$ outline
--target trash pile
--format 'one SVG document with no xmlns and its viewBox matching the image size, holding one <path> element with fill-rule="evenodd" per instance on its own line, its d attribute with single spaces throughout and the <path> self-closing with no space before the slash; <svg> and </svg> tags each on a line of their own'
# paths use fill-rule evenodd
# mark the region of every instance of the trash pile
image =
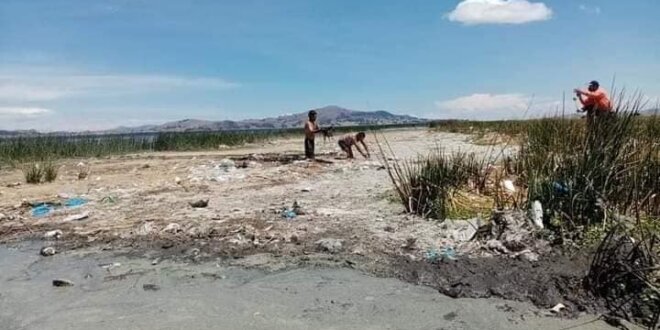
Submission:
<svg viewBox="0 0 660 330">
<path fill-rule="evenodd" d="M 438 255 L 441 257 L 445 255 L 455 258 L 454 250 L 459 254 L 467 254 L 473 256 L 488 257 L 498 255 L 507 256 L 533 262 L 538 261 L 540 255 L 547 253 L 551 250 L 550 243 L 537 237 L 536 233 L 539 228 L 535 224 L 535 219 L 531 219 L 524 211 L 495 211 L 490 222 L 486 223 L 478 219 L 463 221 L 463 225 L 458 225 L 459 221 L 450 222 L 448 230 L 450 238 L 458 243 L 453 249 L 443 248 L 444 254 Z"/>
</svg>

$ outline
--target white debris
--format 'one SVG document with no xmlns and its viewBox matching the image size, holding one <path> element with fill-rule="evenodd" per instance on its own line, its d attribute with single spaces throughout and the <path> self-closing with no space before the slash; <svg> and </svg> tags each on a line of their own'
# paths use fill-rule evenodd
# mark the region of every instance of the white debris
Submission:
<svg viewBox="0 0 660 330">
<path fill-rule="evenodd" d="M 137 230 L 136 235 L 141 236 L 146 236 L 155 232 L 155 229 L 152 223 L 150 222 L 146 222 Z"/>
<path fill-rule="evenodd" d="M 532 204 L 531 212 L 531 216 L 533 223 L 537 228 L 542 229 L 544 228 L 543 221 L 543 210 L 542 205 L 540 201 L 534 201 Z"/>
<path fill-rule="evenodd" d="M 45 239 L 49 239 L 53 238 L 58 239 L 62 237 L 63 235 L 63 234 L 62 230 L 53 230 L 45 233 L 44 236 Z"/>
<path fill-rule="evenodd" d="M 56 254 L 56 252 L 55 248 L 51 247 L 45 247 L 40 250 L 40 254 L 43 256 L 52 256 Z"/>
<path fill-rule="evenodd" d="M 68 217 L 63 220 L 65 222 L 73 221 L 77 221 L 85 219 L 89 217 L 89 212 L 83 212 L 83 213 L 72 215 Z"/>
<path fill-rule="evenodd" d="M 503 180 L 502 183 L 503 188 L 504 188 L 507 193 L 512 194 L 516 192 L 516 188 L 512 181 L 510 180 Z"/>
<path fill-rule="evenodd" d="M 182 178 L 177 177 L 176 176 L 174 180 L 176 184 L 180 184 L 182 180 L 180 179 Z"/>
<path fill-rule="evenodd" d="M 181 226 L 177 223 L 170 223 L 161 231 L 164 232 L 175 234 L 181 231 L 182 231 Z"/>
<path fill-rule="evenodd" d="M 559 313 L 567 307 L 563 304 L 561 303 L 557 304 L 557 305 L 550 309 L 551 312 L 557 314 Z"/>
</svg>

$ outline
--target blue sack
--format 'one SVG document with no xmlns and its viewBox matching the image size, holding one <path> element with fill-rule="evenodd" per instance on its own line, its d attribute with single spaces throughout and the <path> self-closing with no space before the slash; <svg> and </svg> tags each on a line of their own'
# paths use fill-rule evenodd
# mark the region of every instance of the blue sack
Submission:
<svg viewBox="0 0 660 330">
<path fill-rule="evenodd" d="M 53 211 L 55 207 L 51 204 L 47 203 L 42 203 L 37 205 L 33 206 L 32 211 L 32 215 L 35 217 L 42 217 L 47 215 Z"/>
<path fill-rule="evenodd" d="M 64 203 L 64 206 L 68 208 L 76 208 L 81 206 L 87 203 L 88 202 L 86 199 L 78 197 L 74 197 L 76 198 L 71 198 L 67 199 Z"/>
</svg>

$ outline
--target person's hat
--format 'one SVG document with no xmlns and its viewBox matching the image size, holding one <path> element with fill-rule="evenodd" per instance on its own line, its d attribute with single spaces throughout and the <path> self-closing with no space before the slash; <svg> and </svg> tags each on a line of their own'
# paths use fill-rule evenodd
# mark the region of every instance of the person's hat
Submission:
<svg viewBox="0 0 660 330">
<path fill-rule="evenodd" d="M 589 84 L 589 86 L 592 86 L 599 87 L 600 85 L 598 81 L 592 80 L 594 81 L 590 81 Z"/>
</svg>

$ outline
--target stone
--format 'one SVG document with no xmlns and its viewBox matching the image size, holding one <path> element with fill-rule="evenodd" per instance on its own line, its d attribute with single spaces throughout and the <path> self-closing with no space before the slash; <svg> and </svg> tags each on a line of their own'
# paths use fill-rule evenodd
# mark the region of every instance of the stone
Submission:
<svg viewBox="0 0 660 330">
<path fill-rule="evenodd" d="M 52 230 L 45 233 L 44 236 L 45 239 L 49 239 L 53 238 L 58 239 L 62 237 L 63 236 L 63 232 L 60 230 Z"/>
<path fill-rule="evenodd" d="M 332 253 L 333 254 L 338 253 L 342 251 L 344 247 L 343 244 L 343 240 L 339 239 L 331 238 L 323 238 L 325 239 L 318 240 L 316 243 L 317 247 L 320 251 Z"/>
<path fill-rule="evenodd" d="M 56 248 L 50 247 L 43 247 L 40 251 L 40 253 L 41 255 L 46 257 L 48 256 L 52 256 L 56 254 L 57 253 L 55 249 Z"/>
<path fill-rule="evenodd" d="M 74 283 L 71 281 L 63 279 L 56 279 L 52 281 L 52 285 L 56 287 L 69 287 L 74 286 Z"/>
</svg>

